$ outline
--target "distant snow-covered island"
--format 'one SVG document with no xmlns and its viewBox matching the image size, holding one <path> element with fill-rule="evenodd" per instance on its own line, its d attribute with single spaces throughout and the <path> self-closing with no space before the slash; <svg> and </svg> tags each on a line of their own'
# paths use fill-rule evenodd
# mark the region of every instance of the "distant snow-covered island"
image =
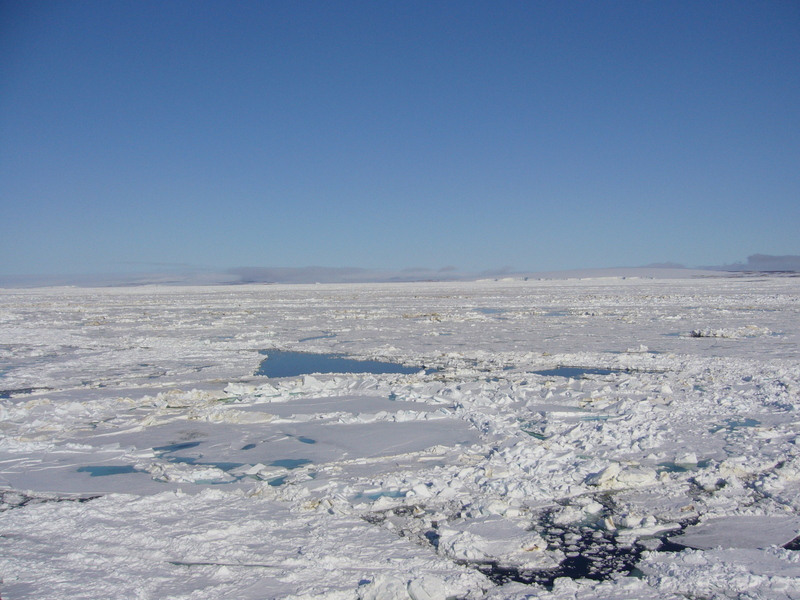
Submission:
<svg viewBox="0 0 800 600">
<path fill-rule="evenodd" d="M 690 268 L 673 262 L 657 263 L 636 267 L 593 268 L 539 271 L 520 271 L 506 267 L 475 272 L 462 271 L 452 265 L 437 269 L 423 268 L 406 268 L 400 270 L 313 266 L 301 267 L 239 267 L 220 270 L 187 266 L 182 269 L 167 267 L 159 271 L 46 275 L 0 275 L 0 288 L 12 289 L 50 287 L 130 287 L 151 285 L 166 286 L 205 286 L 263 284 L 365 283 L 439 282 L 502 280 L 628 278 L 665 279 L 684 279 L 701 277 L 778 276 L 791 276 L 800 274 L 800 255 L 777 256 L 754 253 L 745 261 L 725 265 Z"/>
</svg>

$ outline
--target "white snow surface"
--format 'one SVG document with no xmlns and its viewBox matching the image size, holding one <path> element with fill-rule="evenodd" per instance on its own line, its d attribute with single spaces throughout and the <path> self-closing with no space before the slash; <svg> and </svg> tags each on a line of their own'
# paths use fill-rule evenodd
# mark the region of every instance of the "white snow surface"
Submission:
<svg viewBox="0 0 800 600">
<path fill-rule="evenodd" d="M 12 599 L 273 599 L 541 599 L 726 598 L 800 599 L 800 337 L 800 277 L 689 277 L 681 278 L 616 277 L 547 281 L 516 280 L 434 283 L 2 290 L 0 298 L 0 597 Z M 419 367 L 416 374 L 309 374 L 277 379 L 254 375 L 270 350 L 334 353 Z"/>
</svg>

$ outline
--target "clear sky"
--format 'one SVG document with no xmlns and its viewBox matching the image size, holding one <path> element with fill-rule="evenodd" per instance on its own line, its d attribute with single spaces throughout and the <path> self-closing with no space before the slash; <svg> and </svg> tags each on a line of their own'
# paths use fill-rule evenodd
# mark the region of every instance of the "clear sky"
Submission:
<svg viewBox="0 0 800 600">
<path fill-rule="evenodd" d="M 640 265 L 668 261 L 694 266 L 739 262 L 751 254 L 800 254 L 800 4 L 796 1 L 440 1 L 70 1 L 2 0 L 0 18 L 0 274 L 84 273 L 142 270 L 181 264 L 197 268 L 343 266 L 387 269 L 456 267 L 463 272 L 505 267 L 527 271 Z"/>
</svg>

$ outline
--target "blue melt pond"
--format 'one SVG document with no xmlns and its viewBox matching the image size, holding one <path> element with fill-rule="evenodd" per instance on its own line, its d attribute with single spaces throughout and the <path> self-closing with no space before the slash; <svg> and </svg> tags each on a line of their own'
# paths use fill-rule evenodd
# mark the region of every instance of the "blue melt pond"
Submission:
<svg viewBox="0 0 800 600">
<path fill-rule="evenodd" d="M 417 367 L 408 367 L 401 364 L 369 360 L 360 360 L 352 359 L 340 354 L 321 354 L 287 351 L 271 350 L 260 352 L 268 356 L 260 365 L 256 375 L 266 376 L 271 378 L 290 377 L 317 373 L 321 374 L 342 373 L 399 374 L 411 374 L 418 373 L 421 369 Z"/>
<path fill-rule="evenodd" d="M 760 421 L 750 418 L 745 418 L 747 419 L 739 420 L 729 419 L 725 421 L 725 425 L 717 425 L 710 429 L 710 433 L 715 433 L 726 429 L 730 431 L 741 428 L 747 428 L 758 427 L 761 423 Z"/>
<path fill-rule="evenodd" d="M 556 376 L 568 378 L 579 378 L 585 375 L 608 375 L 619 372 L 621 371 L 616 370 L 592 368 L 568 367 L 560 367 L 558 368 L 538 371 L 534 371 L 534 373 L 545 376 Z"/>
<path fill-rule="evenodd" d="M 77 468 L 77 472 L 87 472 L 91 477 L 95 477 L 117 475 L 128 474 L 141 472 L 131 465 L 112 466 L 106 465 L 99 466 L 86 466 Z"/>
<path fill-rule="evenodd" d="M 164 446 L 153 447 L 154 452 L 166 453 L 170 453 L 183 450 L 194 448 L 200 445 L 202 442 L 188 442 L 184 443 L 177 443 Z"/>
<path fill-rule="evenodd" d="M 296 469 L 311 463 L 310 459 L 282 459 L 276 460 L 270 463 L 270 466 L 274 466 L 279 467 L 290 469 Z"/>
</svg>

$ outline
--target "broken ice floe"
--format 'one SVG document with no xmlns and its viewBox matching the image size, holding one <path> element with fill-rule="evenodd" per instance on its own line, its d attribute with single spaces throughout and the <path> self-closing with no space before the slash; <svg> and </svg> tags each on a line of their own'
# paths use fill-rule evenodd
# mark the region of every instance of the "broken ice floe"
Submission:
<svg viewBox="0 0 800 600">
<path fill-rule="evenodd" d="M 768 328 L 751 325 L 749 326 L 732 329 L 730 328 L 717 328 L 719 329 L 710 328 L 694 329 L 688 333 L 688 337 L 695 338 L 725 338 L 732 339 L 747 338 L 773 335 L 773 332 Z"/>
<path fill-rule="evenodd" d="M 558 566 L 558 558 L 547 552 L 547 543 L 536 531 L 527 531 L 517 523 L 497 515 L 492 515 L 487 517 L 462 521 L 448 524 L 439 528 L 437 546 L 440 553 L 459 561 L 475 563 L 496 563 L 501 567 L 513 567 L 521 569 L 546 569 Z"/>
<path fill-rule="evenodd" d="M 757 515 L 737 515 L 724 517 L 711 518 L 689 528 L 682 534 L 673 538 L 673 542 L 696 549 L 727 548 L 745 548 L 762 549 L 771 546 L 782 546 L 787 544 L 800 534 L 800 517 L 796 515 L 777 516 Z"/>
</svg>

